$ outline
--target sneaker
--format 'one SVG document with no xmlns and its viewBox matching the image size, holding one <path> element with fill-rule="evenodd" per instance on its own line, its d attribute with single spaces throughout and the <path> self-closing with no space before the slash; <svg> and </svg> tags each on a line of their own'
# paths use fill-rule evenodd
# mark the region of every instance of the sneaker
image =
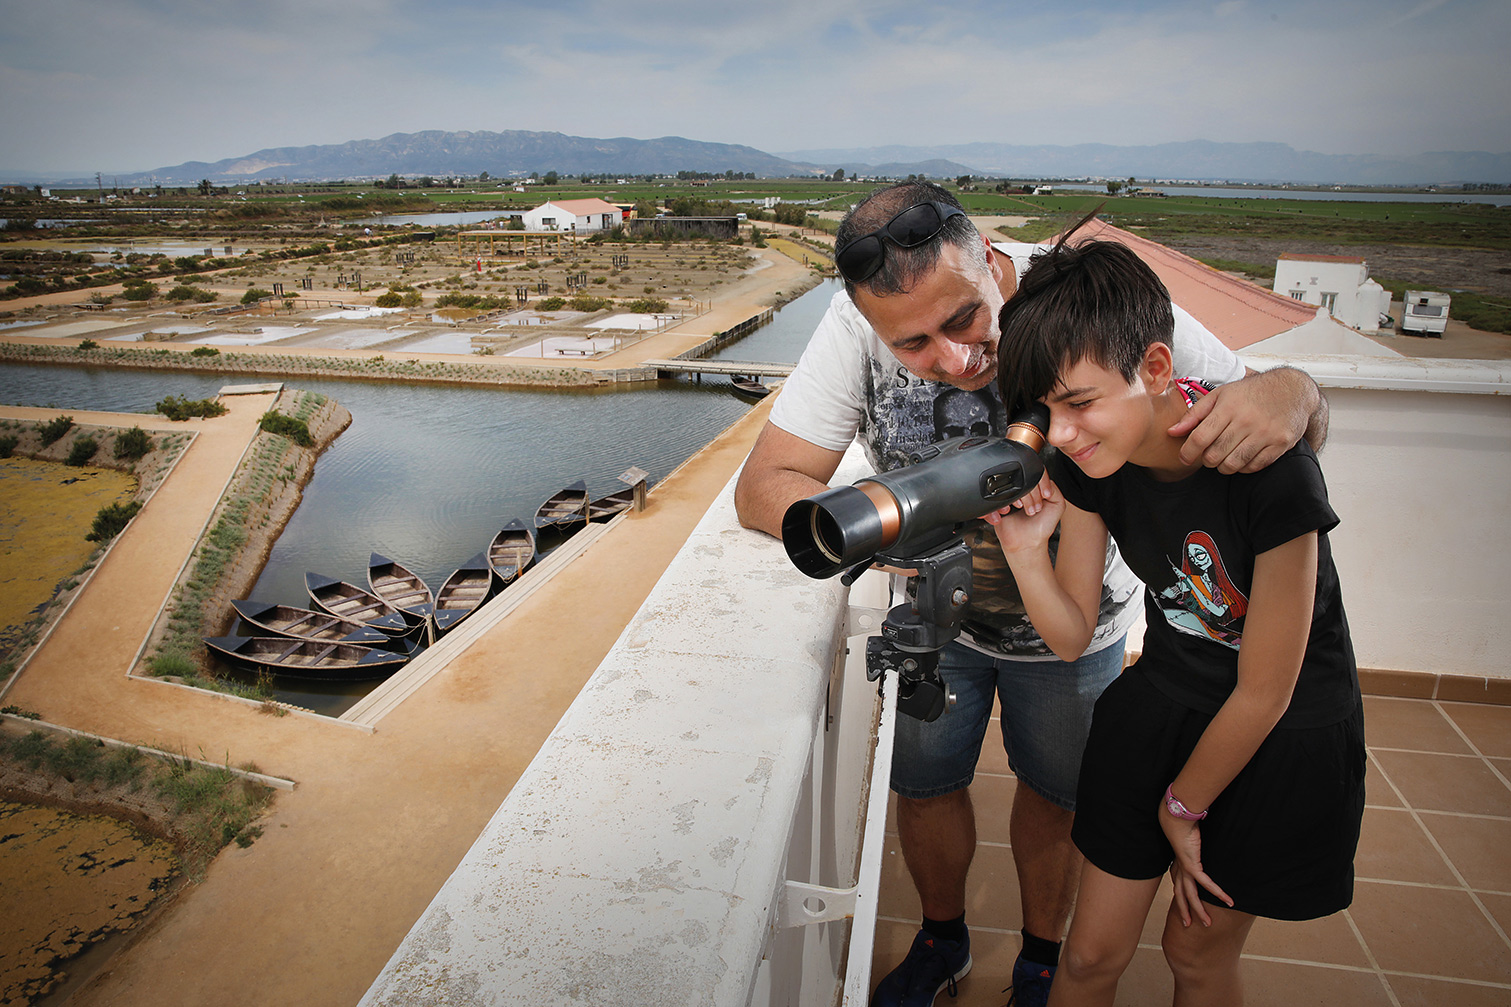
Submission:
<svg viewBox="0 0 1511 1007">
<path fill-rule="evenodd" d="M 931 1007 L 939 992 L 947 989 L 951 998 L 957 995 L 957 982 L 970 971 L 972 964 L 969 948 L 969 936 L 959 942 L 939 938 L 924 930 L 920 930 L 903 962 L 884 978 L 873 993 L 870 1007 Z"/>
<path fill-rule="evenodd" d="M 1014 964 L 1012 984 L 1008 989 L 1010 993 L 1006 1007 L 1045 1007 L 1049 994 L 1056 967 L 1043 965 L 1029 961 L 1020 954 Z"/>
</svg>

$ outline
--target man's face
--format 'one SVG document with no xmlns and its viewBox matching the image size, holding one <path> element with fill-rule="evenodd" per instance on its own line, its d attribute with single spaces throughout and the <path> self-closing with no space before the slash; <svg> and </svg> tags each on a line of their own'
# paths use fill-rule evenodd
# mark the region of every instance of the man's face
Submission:
<svg viewBox="0 0 1511 1007">
<path fill-rule="evenodd" d="M 989 269 L 978 266 L 957 245 L 945 244 L 934 269 L 906 293 L 878 297 L 858 287 L 854 296 L 855 304 L 899 361 L 915 376 L 970 391 L 985 387 L 996 377 L 999 336 L 998 316 L 1004 302 L 995 262 L 988 250 Z"/>
</svg>

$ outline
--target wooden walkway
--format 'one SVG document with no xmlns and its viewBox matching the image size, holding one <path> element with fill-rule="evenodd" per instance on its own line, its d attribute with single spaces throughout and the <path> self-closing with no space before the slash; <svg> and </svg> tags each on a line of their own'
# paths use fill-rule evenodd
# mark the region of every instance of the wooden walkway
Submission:
<svg viewBox="0 0 1511 1007">
<path fill-rule="evenodd" d="M 640 362 L 642 366 L 654 369 L 665 374 L 684 373 L 733 375 L 753 375 L 765 377 L 785 377 L 792 372 L 794 365 L 789 363 L 779 363 L 751 361 L 647 358 Z"/>
</svg>

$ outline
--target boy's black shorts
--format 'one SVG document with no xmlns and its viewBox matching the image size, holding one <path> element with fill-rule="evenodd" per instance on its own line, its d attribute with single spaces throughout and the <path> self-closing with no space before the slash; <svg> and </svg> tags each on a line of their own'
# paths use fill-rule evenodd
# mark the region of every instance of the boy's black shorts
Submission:
<svg viewBox="0 0 1511 1007">
<path fill-rule="evenodd" d="M 1348 907 L 1352 899 L 1354 858 L 1364 807 L 1365 750 L 1361 707 L 1342 722 L 1318 729 L 1273 729 L 1247 765 L 1217 799 L 1200 825 L 1203 868 L 1234 901 L 1234 910 L 1285 921 L 1319 918 Z M 1212 718 L 1169 700 L 1134 665 L 1110 685 L 1097 702 L 1079 781 L 1072 839 L 1091 864 L 1112 875 L 1136 881 L 1158 877 L 1169 868 L 1173 854 L 1158 821 L 1164 795 Z M 1202 890 L 1203 900 L 1220 905 L 1216 897 Z"/>
</svg>

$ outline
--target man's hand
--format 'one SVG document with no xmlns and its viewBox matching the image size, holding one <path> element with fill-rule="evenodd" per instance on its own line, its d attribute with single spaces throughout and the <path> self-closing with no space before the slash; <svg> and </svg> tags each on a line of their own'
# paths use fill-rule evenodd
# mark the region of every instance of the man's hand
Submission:
<svg viewBox="0 0 1511 1007">
<path fill-rule="evenodd" d="M 1310 377 L 1296 368 L 1280 367 L 1226 384 L 1197 400 L 1185 416 L 1167 431 L 1172 437 L 1188 436 L 1180 454 L 1182 462 L 1213 467 L 1226 474 L 1257 472 L 1269 465 L 1306 435 L 1315 450 L 1326 437 L 1327 414 L 1326 401 Z"/>
</svg>

